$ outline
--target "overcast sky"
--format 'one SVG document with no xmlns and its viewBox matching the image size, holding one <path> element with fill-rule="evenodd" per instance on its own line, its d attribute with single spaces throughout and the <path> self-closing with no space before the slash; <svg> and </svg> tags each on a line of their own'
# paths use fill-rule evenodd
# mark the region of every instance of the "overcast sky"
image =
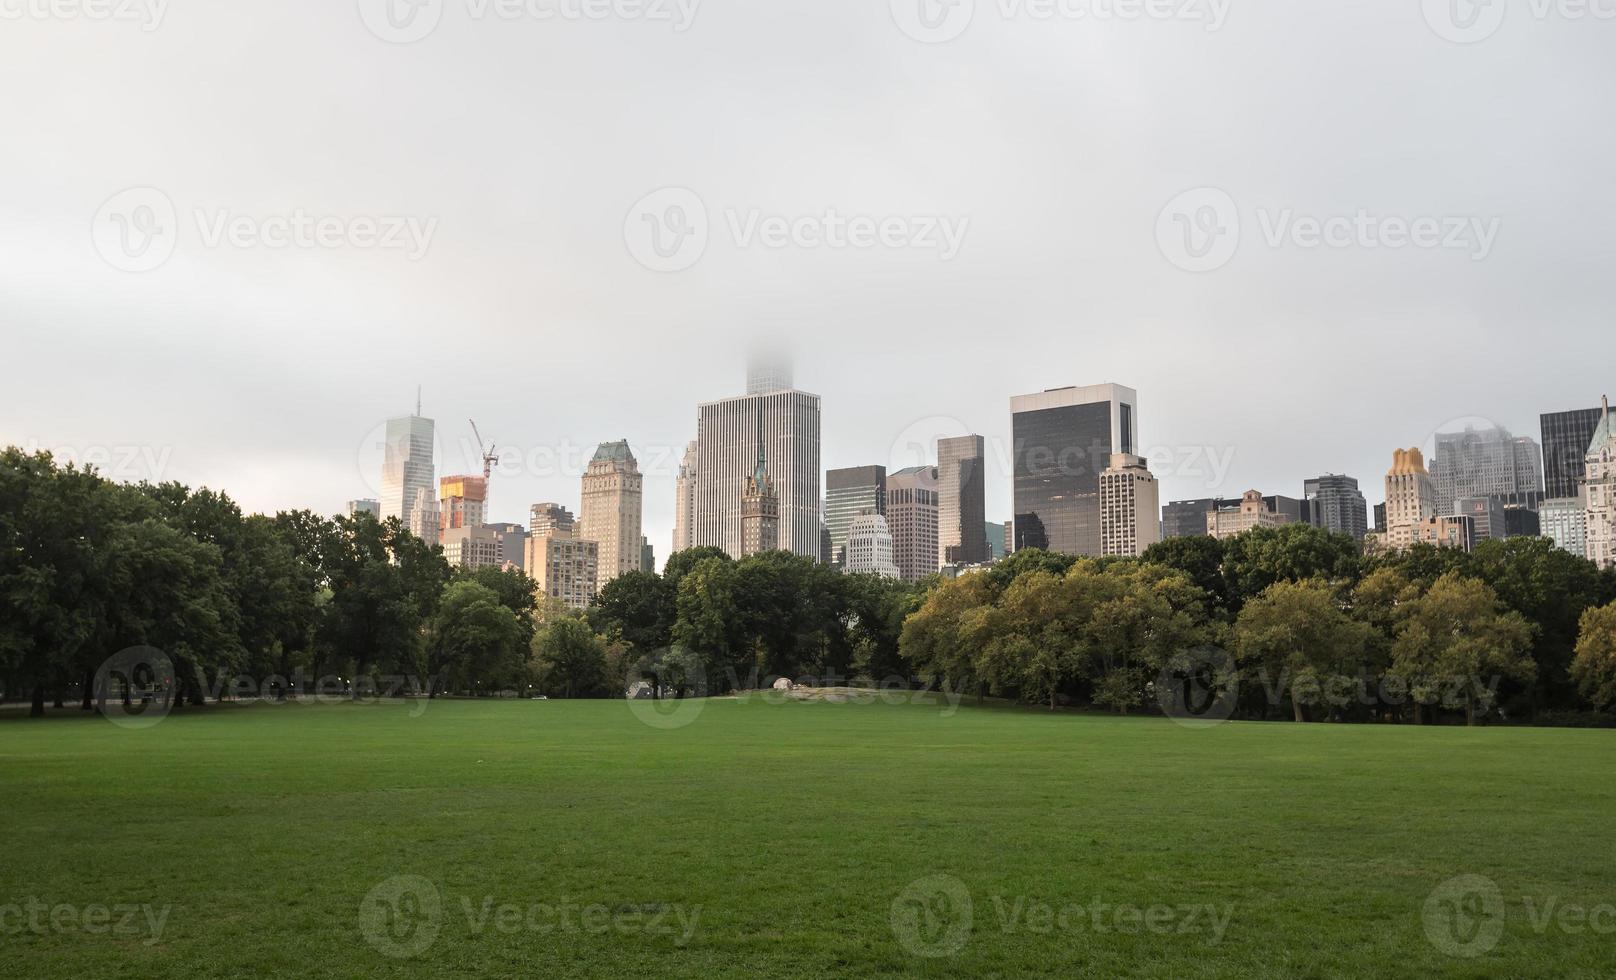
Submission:
<svg viewBox="0 0 1616 980">
<path fill-rule="evenodd" d="M 695 434 L 696 404 L 742 390 L 746 347 L 764 337 L 790 338 L 798 386 L 823 395 L 825 466 L 915 462 L 915 442 L 973 429 L 1007 459 L 1010 396 L 1043 388 L 1114 381 L 1140 390 L 1139 425 L 1168 500 L 1260 489 L 1299 497 L 1303 478 L 1329 470 L 1357 475 L 1374 503 L 1392 452 L 1464 419 L 1490 419 L 1536 437 L 1539 412 L 1592 406 L 1613 383 L 1615 20 L 1537 0 L 1449 1 L 1075 0 L 1049 8 L 1033 0 L 682 0 L 425 1 L 419 9 L 341 0 L 226 5 L 213 0 L 0 0 L 0 320 L 7 366 L 0 396 L 0 442 L 94 454 L 110 473 L 222 487 L 250 509 L 339 509 L 348 498 L 376 495 L 376 425 L 413 407 L 418 384 L 445 449 L 439 473 L 471 469 L 469 417 L 507 452 L 492 491 L 494 516 L 515 521 L 538 499 L 577 505 L 580 466 L 598 441 L 628 438 L 646 470 L 645 527 L 661 559 L 668 550 L 678 449 Z M 987 487 L 990 517 L 1010 517 L 1009 476 L 996 461 Z"/>
</svg>

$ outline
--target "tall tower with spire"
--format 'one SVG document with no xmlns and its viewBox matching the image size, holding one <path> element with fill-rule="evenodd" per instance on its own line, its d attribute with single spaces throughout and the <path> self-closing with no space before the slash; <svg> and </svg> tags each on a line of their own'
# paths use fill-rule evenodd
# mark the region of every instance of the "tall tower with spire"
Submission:
<svg viewBox="0 0 1616 980">
<path fill-rule="evenodd" d="M 760 403 L 757 415 L 756 457 L 752 473 L 745 480 L 741 497 L 741 557 L 779 549 L 780 504 L 774 484 L 767 471 L 767 462 L 763 434 L 763 411 Z"/>
</svg>

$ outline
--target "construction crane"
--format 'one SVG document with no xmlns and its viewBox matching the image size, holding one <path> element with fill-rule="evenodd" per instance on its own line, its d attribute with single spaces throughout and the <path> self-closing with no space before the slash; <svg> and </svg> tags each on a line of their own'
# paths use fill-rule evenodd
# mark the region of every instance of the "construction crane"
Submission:
<svg viewBox="0 0 1616 980">
<path fill-rule="evenodd" d="M 493 442 L 486 443 L 486 448 L 474 421 L 468 419 L 474 434 L 478 450 L 482 455 L 484 481 L 490 480 L 493 463 L 498 459 Z"/>
</svg>

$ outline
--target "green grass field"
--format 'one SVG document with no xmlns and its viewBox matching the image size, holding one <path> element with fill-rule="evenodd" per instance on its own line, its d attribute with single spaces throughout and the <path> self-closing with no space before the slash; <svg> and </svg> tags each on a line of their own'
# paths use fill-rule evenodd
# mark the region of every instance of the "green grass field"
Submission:
<svg viewBox="0 0 1616 980">
<path fill-rule="evenodd" d="M 36 977 L 852 976 L 1609 976 L 1616 961 L 1616 734 L 1598 731 L 1231 723 L 1199 731 L 1161 720 L 994 708 L 767 702 L 711 700 L 689 726 L 665 731 L 641 723 L 623 702 L 510 701 L 220 707 L 176 714 L 141 732 L 92 718 L 0 721 L 0 792 L 3 796 L 0 926 L 7 975 Z M 1454 919 L 1449 898 L 1472 914 Z"/>
</svg>

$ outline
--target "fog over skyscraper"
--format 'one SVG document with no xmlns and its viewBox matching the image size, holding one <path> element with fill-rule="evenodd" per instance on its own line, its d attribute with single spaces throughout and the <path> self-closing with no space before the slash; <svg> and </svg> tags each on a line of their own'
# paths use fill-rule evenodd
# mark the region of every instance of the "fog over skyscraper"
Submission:
<svg viewBox="0 0 1616 980">
<path fill-rule="evenodd" d="M 701 404 L 698 409 L 694 546 L 717 546 L 735 558 L 741 555 L 741 499 L 746 477 L 754 471 L 760 437 L 767 457 L 769 474 L 779 499 L 779 548 L 816 559 L 820 556 L 821 505 L 820 396 L 790 388 L 790 369 L 777 362 L 754 363 L 748 375 L 748 394 Z"/>
</svg>

